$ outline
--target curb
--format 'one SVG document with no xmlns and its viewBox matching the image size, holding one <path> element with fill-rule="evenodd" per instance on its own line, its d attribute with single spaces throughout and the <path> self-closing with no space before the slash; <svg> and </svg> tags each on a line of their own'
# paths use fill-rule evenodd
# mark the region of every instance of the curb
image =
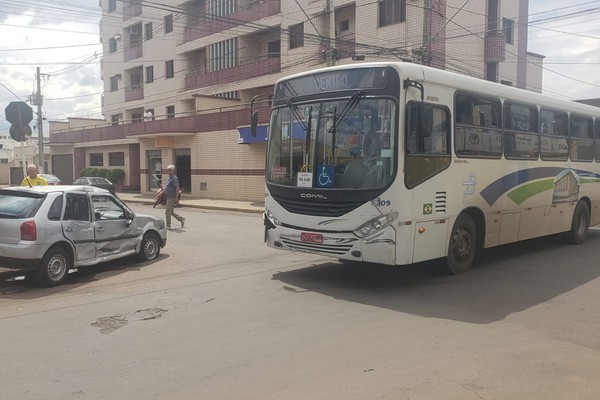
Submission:
<svg viewBox="0 0 600 400">
<path fill-rule="evenodd" d="M 184 208 L 194 208 L 211 210 L 232 211 L 236 212 L 255 213 L 263 213 L 263 209 L 253 209 L 236 207 L 220 206 L 207 205 L 195 204 L 189 204 L 184 202 L 180 202 L 180 206 Z M 123 201 L 128 202 L 149 205 L 153 205 L 155 200 L 140 198 L 122 199 Z"/>
</svg>

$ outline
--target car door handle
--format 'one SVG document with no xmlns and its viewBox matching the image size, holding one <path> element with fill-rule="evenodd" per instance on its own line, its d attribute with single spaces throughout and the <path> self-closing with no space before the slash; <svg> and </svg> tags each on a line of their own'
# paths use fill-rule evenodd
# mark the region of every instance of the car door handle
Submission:
<svg viewBox="0 0 600 400">
<path fill-rule="evenodd" d="M 97 227 L 96 231 L 97 230 L 99 232 L 104 231 L 104 228 L 102 227 Z"/>
<path fill-rule="evenodd" d="M 65 228 L 65 231 L 68 232 L 72 232 L 72 228 L 69 226 Z"/>
</svg>

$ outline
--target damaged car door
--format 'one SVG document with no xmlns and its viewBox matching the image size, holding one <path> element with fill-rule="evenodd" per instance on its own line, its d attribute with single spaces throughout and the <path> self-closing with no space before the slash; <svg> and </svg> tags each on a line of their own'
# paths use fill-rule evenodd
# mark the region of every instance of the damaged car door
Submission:
<svg viewBox="0 0 600 400">
<path fill-rule="evenodd" d="M 96 258 L 112 258 L 121 257 L 135 253 L 137 232 L 133 214 L 113 196 L 109 194 L 95 194 L 91 196 L 94 221 L 96 249 Z"/>
<path fill-rule="evenodd" d="M 91 222 L 89 198 L 86 194 L 72 193 L 65 194 L 65 208 L 62 221 L 62 225 L 64 236 L 72 242 L 75 248 L 76 259 L 75 264 L 79 262 L 94 259 L 96 250 L 94 228 Z"/>
</svg>

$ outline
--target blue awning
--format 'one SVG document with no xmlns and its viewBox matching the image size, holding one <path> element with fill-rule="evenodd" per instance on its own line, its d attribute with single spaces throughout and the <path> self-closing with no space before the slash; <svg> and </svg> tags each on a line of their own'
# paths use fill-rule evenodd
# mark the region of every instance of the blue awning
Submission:
<svg viewBox="0 0 600 400">
<path fill-rule="evenodd" d="M 268 129 L 268 125 L 264 125 L 260 126 L 257 126 L 256 136 L 252 136 L 250 126 L 238 127 L 237 129 L 239 133 L 238 144 L 261 143 L 266 143 L 267 139 Z"/>
</svg>

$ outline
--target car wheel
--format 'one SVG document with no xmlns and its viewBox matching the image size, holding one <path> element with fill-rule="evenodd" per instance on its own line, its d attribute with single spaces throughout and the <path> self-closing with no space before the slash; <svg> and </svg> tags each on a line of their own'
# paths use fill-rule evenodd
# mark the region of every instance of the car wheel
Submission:
<svg viewBox="0 0 600 400">
<path fill-rule="evenodd" d="M 69 254 L 63 249 L 59 247 L 55 247 L 50 249 L 43 258 L 35 277 L 36 282 L 41 286 L 46 287 L 51 287 L 60 285 L 67 279 L 69 270 L 71 267 L 71 262 Z"/>
<path fill-rule="evenodd" d="M 567 233 L 569 242 L 573 244 L 580 244 L 584 242 L 587 236 L 590 222 L 590 214 L 588 206 L 585 201 L 579 201 L 575 208 L 572 221 L 571 230 Z"/>
<path fill-rule="evenodd" d="M 447 259 L 448 268 L 451 274 L 457 275 L 466 271 L 472 266 L 478 262 L 480 254 L 480 249 L 478 245 L 477 234 L 477 230 L 472 217 L 467 214 L 461 214 L 458 217 L 452 229 L 449 243 Z"/>
<path fill-rule="evenodd" d="M 147 261 L 156 259 L 160 253 L 160 239 L 155 233 L 149 232 L 144 235 L 141 245 L 140 252 L 138 253 L 138 257 L 140 261 Z"/>
</svg>

